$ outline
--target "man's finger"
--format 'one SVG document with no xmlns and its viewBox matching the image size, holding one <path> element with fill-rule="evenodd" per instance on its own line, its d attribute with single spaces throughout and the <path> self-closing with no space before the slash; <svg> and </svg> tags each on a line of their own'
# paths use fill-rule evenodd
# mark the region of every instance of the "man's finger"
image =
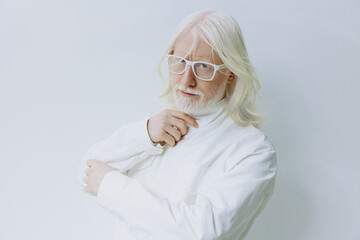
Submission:
<svg viewBox="0 0 360 240">
<path fill-rule="evenodd" d="M 176 141 L 175 141 L 174 137 L 169 134 L 165 134 L 164 137 L 163 141 L 164 140 L 169 146 L 175 146 Z"/>
<path fill-rule="evenodd" d="M 176 141 L 176 142 L 180 140 L 181 136 L 181 135 L 180 131 L 174 128 L 173 126 L 169 125 L 168 125 L 165 130 L 168 134 L 173 136 L 173 137 Z"/>
<path fill-rule="evenodd" d="M 89 193 L 91 193 L 91 190 L 89 185 L 86 185 L 84 188 L 85 191 Z"/>
<path fill-rule="evenodd" d="M 99 163 L 103 163 L 102 162 L 96 159 L 88 159 L 87 161 L 87 165 L 90 167 L 92 167 L 99 164 Z"/>
<path fill-rule="evenodd" d="M 94 165 L 96 161 L 94 160 L 96 159 L 88 159 L 87 161 L 87 165 L 90 167 Z"/>
<path fill-rule="evenodd" d="M 172 110 L 171 113 L 171 115 L 177 118 L 182 119 L 187 123 L 195 127 L 198 127 L 198 124 L 195 119 L 191 116 L 185 113 L 180 111 Z"/>
<path fill-rule="evenodd" d="M 89 180 L 88 176 L 86 176 L 83 178 L 83 182 L 86 184 L 88 184 L 88 178 Z"/>
<path fill-rule="evenodd" d="M 180 131 L 182 136 L 183 136 L 187 133 L 188 129 L 188 128 L 184 121 L 180 119 L 174 117 L 169 120 L 169 123 L 174 126 Z"/>
</svg>

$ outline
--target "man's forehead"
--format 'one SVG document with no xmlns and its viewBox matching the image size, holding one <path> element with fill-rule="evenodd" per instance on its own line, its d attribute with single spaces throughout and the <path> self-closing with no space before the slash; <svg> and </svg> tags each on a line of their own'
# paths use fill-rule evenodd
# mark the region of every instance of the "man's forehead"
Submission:
<svg viewBox="0 0 360 240">
<path fill-rule="evenodd" d="M 185 56 L 189 56 L 193 58 L 207 58 L 212 57 L 212 53 L 210 49 L 210 51 L 203 52 L 205 51 L 200 52 L 195 48 L 191 50 L 191 51 L 179 48 L 174 48 L 174 53 L 177 55 Z"/>
<path fill-rule="evenodd" d="M 199 35 L 193 35 L 197 33 L 190 32 L 192 31 L 188 31 L 183 33 L 179 36 L 175 42 L 174 47 L 174 54 L 180 56 L 185 57 L 185 56 L 189 58 L 189 60 L 196 61 L 202 61 L 211 62 L 217 64 L 221 64 L 223 63 L 221 59 L 213 48 Z"/>
<path fill-rule="evenodd" d="M 184 55 L 182 56 L 189 55 L 192 57 L 201 58 L 208 58 L 213 56 L 213 50 L 211 46 L 201 38 L 198 36 L 194 37 L 193 32 L 192 34 L 191 30 L 180 35 L 176 41 L 174 47 L 174 51 L 179 54 L 180 54 Z"/>
</svg>

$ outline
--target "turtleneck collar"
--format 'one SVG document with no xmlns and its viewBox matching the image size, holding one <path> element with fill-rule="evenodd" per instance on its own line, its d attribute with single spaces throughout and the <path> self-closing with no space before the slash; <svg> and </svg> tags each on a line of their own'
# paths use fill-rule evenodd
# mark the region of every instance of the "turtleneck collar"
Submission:
<svg viewBox="0 0 360 240">
<path fill-rule="evenodd" d="M 193 116 L 196 120 L 199 125 L 199 127 L 211 126 L 216 123 L 219 118 L 220 120 L 220 116 L 222 116 L 225 111 L 225 107 L 227 102 L 225 98 L 224 98 L 214 105 L 210 107 L 195 113 L 192 113 L 191 116 Z"/>
</svg>

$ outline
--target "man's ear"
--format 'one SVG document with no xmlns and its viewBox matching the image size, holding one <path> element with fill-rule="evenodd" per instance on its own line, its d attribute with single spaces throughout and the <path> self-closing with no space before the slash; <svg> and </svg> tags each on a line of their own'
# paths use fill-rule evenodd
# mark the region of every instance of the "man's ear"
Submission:
<svg viewBox="0 0 360 240">
<path fill-rule="evenodd" d="M 227 80 L 227 83 L 231 83 L 232 81 L 236 79 L 236 78 L 235 74 L 231 72 Z"/>
</svg>

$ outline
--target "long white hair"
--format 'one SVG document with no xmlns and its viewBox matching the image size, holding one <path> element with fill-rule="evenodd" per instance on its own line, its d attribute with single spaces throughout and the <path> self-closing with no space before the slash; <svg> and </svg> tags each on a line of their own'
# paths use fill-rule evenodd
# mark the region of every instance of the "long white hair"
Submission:
<svg viewBox="0 0 360 240">
<path fill-rule="evenodd" d="M 227 84 L 226 91 L 226 115 L 232 118 L 237 125 L 245 127 L 251 124 L 259 129 L 265 115 L 259 113 L 255 106 L 255 102 L 258 91 L 261 87 L 255 70 L 250 61 L 245 45 L 241 30 L 236 20 L 229 15 L 223 12 L 211 10 L 201 10 L 190 15 L 183 20 L 178 26 L 173 35 L 169 46 L 160 60 L 158 68 L 160 75 L 167 85 L 164 91 L 159 97 L 165 97 L 170 108 L 176 108 L 171 90 L 170 75 L 166 80 L 162 73 L 161 68 L 165 55 L 173 50 L 177 39 L 184 32 L 191 31 L 194 37 L 193 46 L 194 46 L 197 38 L 199 37 L 208 43 L 219 56 L 226 66 L 236 77 L 231 83 Z"/>
</svg>

